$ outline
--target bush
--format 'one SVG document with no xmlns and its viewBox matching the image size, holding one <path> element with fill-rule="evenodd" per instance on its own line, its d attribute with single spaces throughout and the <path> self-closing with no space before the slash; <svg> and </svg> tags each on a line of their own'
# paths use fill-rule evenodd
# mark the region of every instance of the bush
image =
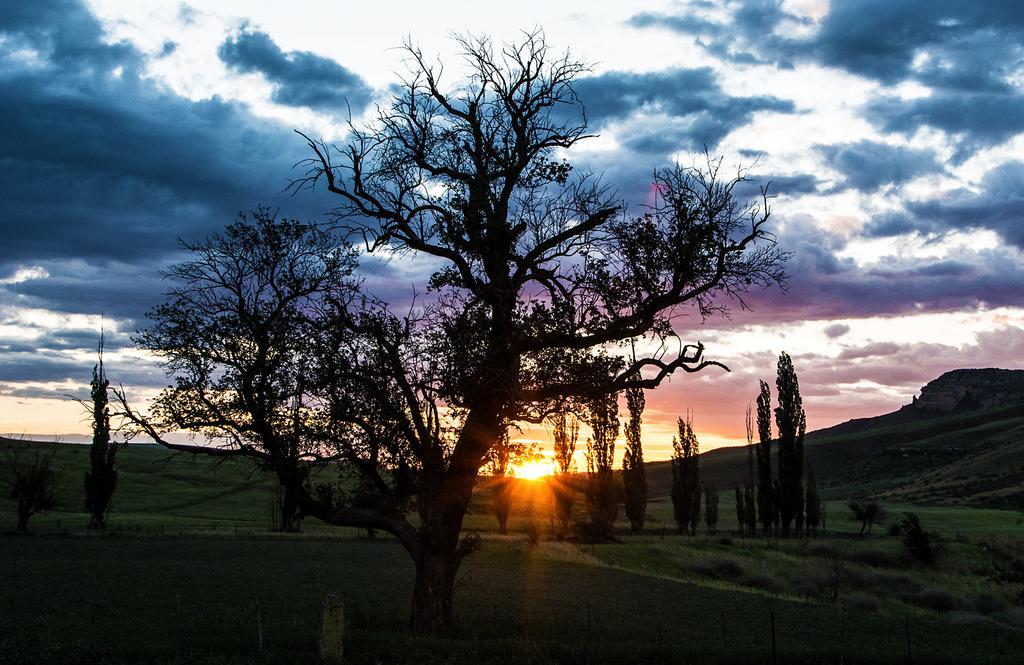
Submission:
<svg viewBox="0 0 1024 665">
<path fill-rule="evenodd" d="M 946 590 L 935 588 L 931 588 L 922 591 L 912 597 L 911 601 L 922 607 L 940 612 L 947 612 L 952 611 L 958 608 L 960 604 L 958 598 Z"/>
<path fill-rule="evenodd" d="M 813 543 L 807 547 L 808 554 L 812 556 L 824 558 L 834 558 L 841 555 L 839 548 L 832 544 L 828 543 Z"/>
<path fill-rule="evenodd" d="M 725 579 L 735 579 L 741 577 L 745 572 L 743 566 L 738 561 L 731 559 L 723 558 L 721 559 L 715 559 L 699 561 L 693 565 L 693 570 L 702 574 Z"/>
<path fill-rule="evenodd" d="M 536 547 L 540 543 L 542 534 L 540 526 L 535 522 L 531 520 L 527 525 L 526 529 L 527 541 L 531 547 Z"/>
<path fill-rule="evenodd" d="M 938 553 L 932 542 L 930 534 L 922 527 L 919 517 L 914 513 L 907 512 L 900 524 L 900 529 L 903 534 L 903 543 L 909 554 L 918 561 L 925 564 L 933 564 Z"/>
<path fill-rule="evenodd" d="M 853 593 L 848 595 L 844 599 L 844 604 L 848 607 L 862 611 L 877 612 L 880 610 L 880 601 L 875 597 L 867 594 L 859 593 Z"/>
<path fill-rule="evenodd" d="M 786 589 L 786 585 L 776 578 L 769 575 L 750 575 L 742 578 L 740 582 L 746 586 L 761 589 L 773 593 L 780 593 Z"/>
<path fill-rule="evenodd" d="M 849 557 L 851 561 L 865 564 L 874 568 L 889 567 L 898 567 L 904 563 L 901 557 L 892 553 L 875 549 L 867 549 L 853 552 Z"/>
<path fill-rule="evenodd" d="M 1006 620 L 1011 624 L 1020 627 L 1024 627 L 1024 607 L 1013 607 L 1006 611 Z"/>
<path fill-rule="evenodd" d="M 989 595 L 984 594 L 972 597 L 970 600 L 970 604 L 976 612 L 985 615 L 991 615 L 1003 612 L 1006 608 L 1006 603 Z"/>
</svg>

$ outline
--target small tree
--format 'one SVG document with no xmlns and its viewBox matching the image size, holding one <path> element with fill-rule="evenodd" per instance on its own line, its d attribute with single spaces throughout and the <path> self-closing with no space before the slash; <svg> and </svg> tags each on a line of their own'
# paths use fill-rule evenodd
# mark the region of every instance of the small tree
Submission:
<svg viewBox="0 0 1024 665">
<path fill-rule="evenodd" d="M 22 534 L 27 533 L 29 520 L 33 515 L 46 512 L 55 508 L 55 496 L 56 474 L 53 464 L 56 449 L 33 444 L 28 444 L 25 448 L 11 447 L 7 455 L 8 476 L 7 481 L 8 496 L 16 502 L 16 511 L 17 519 L 16 532 Z"/>
<path fill-rule="evenodd" d="M 579 420 L 564 410 L 560 410 L 552 417 L 553 427 L 553 447 L 556 470 L 555 475 L 550 478 L 555 515 L 560 523 L 563 532 L 569 531 L 575 497 L 574 479 L 577 469 L 574 457 L 579 435 Z"/>
<path fill-rule="evenodd" d="M 776 505 L 771 466 L 771 403 L 770 388 L 766 382 L 760 380 L 760 391 L 757 401 L 757 427 L 759 439 L 756 448 L 757 470 L 758 470 L 757 511 L 761 525 L 765 534 L 771 534 Z"/>
<path fill-rule="evenodd" d="M 860 536 L 863 537 L 870 534 L 873 526 L 880 523 L 886 518 L 887 514 L 885 510 L 876 502 L 851 501 L 847 504 L 853 520 L 861 522 Z"/>
<path fill-rule="evenodd" d="M 647 496 L 647 486 L 641 437 L 642 415 L 645 405 L 643 388 L 631 388 L 625 391 L 627 408 L 629 416 L 625 430 L 625 449 L 623 464 L 624 506 L 633 534 L 642 531 L 646 518 Z"/>
<path fill-rule="evenodd" d="M 719 518 L 719 497 L 717 488 L 711 485 L 707 485 L 704 489 L 704 519 L 706 528 L 708 535 L 714 535 L 717 531 L 717 526 Z"/>
<path fill-rule="evenodd" d="M 587 493 L 587 509 L 592 537 L 609 540 L 614 538 L 614 522 L 618 514 L 617 496 L 613 471 L 615 440 L 619 434 L 618 402 L 616 392 L 591 402 L 588 411 L 588 422 L 593 434 L 588 438 L 586 454 L 588 474 Z"/>
<path fill-rule="evenodd" d="M 672 479 L 671 495 L 675 520 L 680 532 L 688 532 L 693 536 L 700 518 L 701 488 L 699 482 L 699 444 L 690 421 L 679 418 L 677 422 L 678 436 L 673 438 Z"/>
<path fill-rule="evenodd" d="M 903 536 L 903 544 L 910 555 L 919 562 L 926 564 L 931 564 L 935 562 L 937 553 L 929 532 L 924 529 L 917 514 L 910 512 L 906 512 L 899 526 Z"/>
<path fill-rule="evenodd" d="M 507 524 L 510 514 L 514 496 L 514 484 L 511 477 L 515 465 L 537 459 L 539 455 L 537 450 L 534 446 L 518 441 L 512 440 L 509 434 L 509 428 L 506 428 L 489 452 L 490 462 L 490 472 L 493 479 L 493 511 L 499 525 L 499 533 L 503 535 L 507 533 Z"/>
<path fill-rule="evenodd" d="M 799 533 L 804 523 L 804 506 L 802 480 L 806 421 L 796 373 L 789 355 L 783 351 L 779 357 L 777 371 L 778 406 L 774 412 L 779 435 L 778 458 L 778 476 L 780 493 L 778 497 L 782 536 L 790 536 L 792 526 Z"/>
<path fill-rule="evenodd" d="M 98 360 L 92 371 L 90 403 L 93 436 L 90 448 L 90 467 L 84 477 L 85 507 L 90 516 L 87 529 L 106 529 L 106 518 L 117 482 L 116 455 L 121 446 L 111 440 L 111 429 L 108 392 L 110 383 L 105 374 L 103 358 L 104 348 L 104 337 L 102 333 L 98 344 Z"/>
<path fill-rule="evenodd" d="M 812 466 L 808 463 L 807 467 L 806 486 L 806 525 L 808 532 L 816 535 L 821 519 L 822 508 L 815 477 Z"/>
<path fill-rule="evenodd" d="M 745 527 L 747 523 L 746 516 L 745 494 L 743 489 L 738 485 L 736 485 L 734 492 L 738 530 L 741 537 L 744 533 Z"/>
</svg>

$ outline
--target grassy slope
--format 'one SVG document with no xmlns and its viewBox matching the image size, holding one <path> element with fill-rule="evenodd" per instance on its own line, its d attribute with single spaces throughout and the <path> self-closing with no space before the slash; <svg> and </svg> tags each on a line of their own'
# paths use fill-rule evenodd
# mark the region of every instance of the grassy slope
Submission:
<svg viewBox="0 0 1024 665">
<path fill-rule="evenodd" d="M 815 469 L 825 497 L 876 496 L 886 501 L 1024 509 L 1024 408 L 1020 406 L 930 416 L 901 411 L 876 418 L 853 421 L 807 435 L 806 456 Z M 722 488 L 731 488 L 747 477 L 747 455 L 745 447 L 713 450 L 701 456 L 701 479 Z M 651 496 L 668 496 L 671 480 L 668 462 L 656 462 L 647 466 Z"/>
</svg>

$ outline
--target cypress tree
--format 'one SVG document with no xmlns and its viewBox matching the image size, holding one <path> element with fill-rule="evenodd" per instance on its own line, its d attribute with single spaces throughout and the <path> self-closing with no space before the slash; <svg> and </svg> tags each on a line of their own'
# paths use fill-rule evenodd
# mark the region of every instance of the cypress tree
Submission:
<svg viewBox="0 0 1024 665">
<path fill-rule="evenodd" d="M 641 437 L 642 414 L 645 406 L 643 388 L 630 388 L 625 391 L 627 408 L 629 415 L 625 430 L 626 447 L 623 462 L 624 504 L 626 514 L 631 526 L 632 532 L 637 533 L 643 529 L 646 517 L 647 493 L 647 486 Z"/>
<path fill-rule="evenodd" d="M 772 529 L 774 507 L 771 462 L 771 401 L 770 388 L 766 382 L 760 380 L 760 391 L 757 401 L 757 425 L 759 441 L 756 447 L 756 454 L 758 477 L 757 504 L 757 511 L 764 533 L 769 534 Z"/>
<path fill-rule="evenodd" d="M 778 460 L 779 468 L 779 508 L 782 536 L 789 536 L 794 522 L 798 532 L 802 527 L 804 519 L 802 478 L 804 462 L 803 442 L 806 428 L 806 419 L 802 404 L 798 380 L 791 358 L 787 353 L 783 352 L 778 359 L 777 377 L 778 405 L 774 412 L 779 435 Z"/>
<path fill-rule="evenodd" d="M 98 362 L 93 366 L 90 388 L 90 403 L 93 435 L 90 447 L 90 466 L 84 477 L 85 507 L 89 514 L 88 529 L 105 529 L 107 516 L 117 480 L 115 464 L 118 446 L 111 441 L 111 433 L 108 397 L 109 381 L 106 376 L 103 361 L 104 337 L 101 333 L 98 349 Z"/>
</svg>

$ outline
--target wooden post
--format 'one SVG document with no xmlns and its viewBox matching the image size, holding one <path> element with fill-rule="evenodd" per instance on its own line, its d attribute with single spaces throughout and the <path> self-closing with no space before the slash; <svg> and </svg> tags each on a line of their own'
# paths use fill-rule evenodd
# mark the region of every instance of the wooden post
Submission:
<svg viewBox="0 0 1024 665">
<path fill-rule="evenodd" d="M 906 639 L 907 659 L 907 664 L 911 663 L 912 659 L 911 645 L 910 630 L 909 619 L 905 619 L 905 635 Z"/>
<path fill-rule="evenodd" d="M 258 598 L 255 599 L 255 615 L 257 635 L 257 645 L 259 653 L 263 651 L 263 634 L 261 610 L 260 602 Z"/>
<path fill-rule="evenodd" d="M 776 641 L 775 619 L 774 612 L 770 612 L 771 639 L 772 653 L 772 661 L 773 665 L 777 662 Z"/>
<path fill-rule="evenodd" d="M 344 615 L 343 604 L 336 595 L 330 594 L 324 598 L 321 616 L 320 655 L 325 662 L 336 664 L 342 663 L 343 657 Z"/>
</svg>

